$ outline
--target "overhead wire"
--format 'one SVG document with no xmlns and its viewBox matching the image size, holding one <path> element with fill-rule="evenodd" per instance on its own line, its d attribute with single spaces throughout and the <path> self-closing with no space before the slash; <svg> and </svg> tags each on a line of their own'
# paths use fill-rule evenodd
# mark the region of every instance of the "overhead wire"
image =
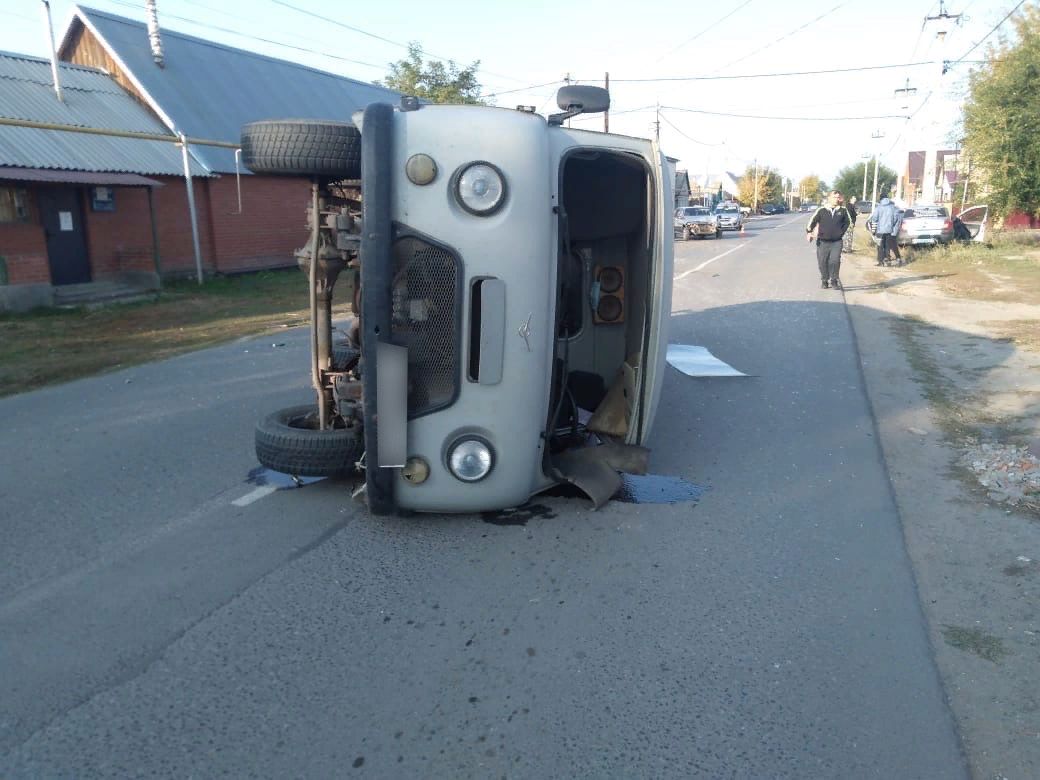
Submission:
<svg viewBox="0 0 1040 780">
<path fill-rule="evenodd" d="M 344 62 L 385 70 L 385 64 L 377 64 L 345 57 L 333 53 L 300 46 L 276 40 L 205 22 L 164 12 L 163 18 L 186 22 L 206 29 L 210 29 L 238 36 L 249 40 L 253 40 L 302 52 L 317 55 Z M 139 10 L 139 6 L 125 0 L 108 0 L 108 2 L 118 6 Z"/>
<path fill-rule="evenodd" d="M 670 50 L 656 60 L 657 64 L 662 61 L 690 43 L 696 40 L 728 19 L 754 0 L 747 0 L 727 14 Z"/>
<path fill-rule="evenodd" d="M 708 147 L 720 147 L 725 145 L 725 142 L 715 143 L 710 143 L 701 141 L 690 136 L 683 131 L 667 118 L 667 114 L 661 113 L 659 115 L 662 120 L 680 135 L 690 141 L 696 144 Z"/>
<path fill-rule="evenodd" d="M 961 57 L 946 64 L 946 67 L 962 62 L 969 55 L 998 29 L 1020 8 L 1025 4 L 1026 0 L 1020 0 L 990 31 L 966 51 Z"/>
<path fill-rule="evenodd" d="M 518 88 L 498 91 L 484 95 L 485 98 L 496 97 L 502 95 L 509 94 L 542 88 L 543 87 L 564 83 L 564 79 L 558 79 L 556 80 L 527 86 Z"/>
<path fill-rule="evenodd" d="M 784 35 L 765 45 L 760 47 L 717 69 L 720 70 L 730 67 L 768 49 L 820 21 L 849 3 L 851 0 L 844 0 L 831 9 Z"/>
<path fill-rule="evenodd" d="M 892 119 L 906 119 L 906 115 L 881 115 L 836 117 L 818 116 L 813 117 L 797 116 L 754 115 L 713 111 L 692 108 L 672 106 L 661 106 L 669 110 L 716 116 L 750 119 L 786 121 L 850 121 Z"/>
<path fill-rule="evenodd" d="M 398 41 L 379 35 L 345 23 L 337 19 L 328 17 L 298 6 L 294 5 L 283 0 L 269 0 L 274 4 L 284 7 L 354 32 L 404 49 L 410 49 L 411 44 Z M 488 75 L 522 83 L 523 79 L 477 68 Z M 457 62 L 458 58 L 448 57 L 424 50 L 424 53 L 437 60 L 449 62 Z"/>
<path fill-rule="evenodd" d="M 881 65 L 799 71 L 766 72 L 762 73 L 717 75 L 713 74 L 694 76 L 630 78 L 611 78 L 611 83 L 643 83 L 728 80 L 805 76 L 833 74 L 868 71 L 905 68 L 940 64 L 936 60 L 921 61 Z"/>
</svg>

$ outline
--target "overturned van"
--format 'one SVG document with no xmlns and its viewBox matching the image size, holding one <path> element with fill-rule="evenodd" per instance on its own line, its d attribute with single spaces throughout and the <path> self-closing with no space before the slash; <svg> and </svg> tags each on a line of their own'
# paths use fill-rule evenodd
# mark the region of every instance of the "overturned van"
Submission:
<svg viewBox="0 0 1040 780">
<path fill-rule="evenodd" d="M 338 476 L 363 469 L 368 506 L 377 515 L 400 511 L 461 512 L 518 507 L 534 494 L 565 481 L 576 484 L 598 505 L 608 500 L 618 487 L 618 472 L 645 470 L 646 443 L 661 390 L 672 283 L 673 166 L 653 141 L 563 127 L 569 116 L 606 110 L 610 100 L 604 89 L 571 86 L 559 90 L 560 113 L 546 118 L 528 111 L 475 106 L 424 105 L 408 97 L 398 106 L 371 104 L 350 123 L 297 120 L 260 121 L 243 127 L 244 163 L 256 172 L 312 176 L 309 243 L 297 258 L 309 277 L 311 301 L 311 376 L 317 403 L 273 412 L 256 426 L 256 449 L 262 465 L 299 476 Z M 333 292 L 358 315 L 346 344 L 333 343 L 332 313 Z"/>
</svg>

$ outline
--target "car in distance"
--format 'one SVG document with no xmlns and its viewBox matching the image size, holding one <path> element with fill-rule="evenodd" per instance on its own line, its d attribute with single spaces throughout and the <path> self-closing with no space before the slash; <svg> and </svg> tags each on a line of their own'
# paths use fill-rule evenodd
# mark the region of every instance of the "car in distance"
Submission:
<svg viewBox="0 0 1040 780">
<path fill-rule="evenodd" d="M 870 214 L 873 210 L 874 205 L 872 201 L 862 200 L 856 201 L 855 207 L 857 214 Z"/>
<path fill-rule="evenodd" d="M 931 246 L 948 244 L 953 241 L 955 234 L 954 223 L 945 207 L 931 204 L 919 204 L 902 210 L 902 221 L 896 239 L 899 246 Z M 876 227 L 876 221 L 873 217 L 866 223 L 875 244 L 880 242 L 874 231 Z"/>
<path fill-rule="evenodd" d="M 897 238 L 898 245 L 929 245 L 948 244 L 953 240 L 954 232 L 954 226 L 947 209 L 942 206 L 927 204 L 920 204 L 904 210 L 902 223 Z"/>
<path fill-rule="evenodd" d="M 692 236 L 701 239 L 710 235 L 721 239 L 721 231 L 718 220 L 717 215 L 712 213 L 709 208 L 702 206 L 687 206 L 676 209 L 674 221 L 674 237 L 680 237 L 684 240 L 689 240 Z"/>
<path fill-rule="evenodd" d="M 742 230 L 744 222 L 744 215 L 738 206 L 727 206 L 716 208 L 716 215 L 720 230 Z"/>
<path fill-rule="evenodd" d="M 802 203 L 799 208 L 800 212 L 806 213 L 815 211 L 819 207 L 816 203 L 808 202 L 806 203 Z"/>
</svg>

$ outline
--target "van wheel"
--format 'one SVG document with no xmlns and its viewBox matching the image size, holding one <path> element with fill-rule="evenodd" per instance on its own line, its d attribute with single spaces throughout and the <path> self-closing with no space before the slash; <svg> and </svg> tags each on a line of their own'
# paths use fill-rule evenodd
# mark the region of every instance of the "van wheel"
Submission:
<svg viewBox="0 0 1040 780">
<path fill-rule="evenodd" d="M 684 226 L 682 233 L 682 237 L 684 241 L 690 240 L 691 236 L 690 228 L 688 226 Z"/>
<path fill-rule="evenodd" d="M 354 473 L 364 449 L 362 431 L 359 425 L 322 430 L 317 430 L 318 414 L 316 404 L 311 404 L 282 409 L 267 416 L 258 422 L 255 432 L 255 447 L 258 460 L 266 468 L 296 476 L 333 477 L 344 476 Z"/>
<path fill-rule="evenodd" d="M 319 176 L 340 179 L 358 179 L 361 174 L 361 136 L 357 128 L 349 122 L 314 120 L 266 120 L 246 124 L 242 127 L 241 136 L 242 160 L 253 173 L 304 176 Z"/>
</svg>

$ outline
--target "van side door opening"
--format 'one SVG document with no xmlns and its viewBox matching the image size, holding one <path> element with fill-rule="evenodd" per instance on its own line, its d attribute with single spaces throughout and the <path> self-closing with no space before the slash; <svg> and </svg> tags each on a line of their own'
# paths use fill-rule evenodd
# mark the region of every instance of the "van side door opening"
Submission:
<svg viewBox="0 0 1040 780">
<path fill-rule="evenodd" d="M 554 358 L 554 379 L 549 431 L 549 454 L 585 444 L 589 431 L 621 442 L 632 441 L 630 433 L 637 425 L 638 399 L 652 277 L 654 229 L 653 185 L 646 161 L 634 154 L 597 149 L 579 149 L 563 157 L 560 174 L 561 238 L 557 261 L 557 327 Z"/>
</svg>

